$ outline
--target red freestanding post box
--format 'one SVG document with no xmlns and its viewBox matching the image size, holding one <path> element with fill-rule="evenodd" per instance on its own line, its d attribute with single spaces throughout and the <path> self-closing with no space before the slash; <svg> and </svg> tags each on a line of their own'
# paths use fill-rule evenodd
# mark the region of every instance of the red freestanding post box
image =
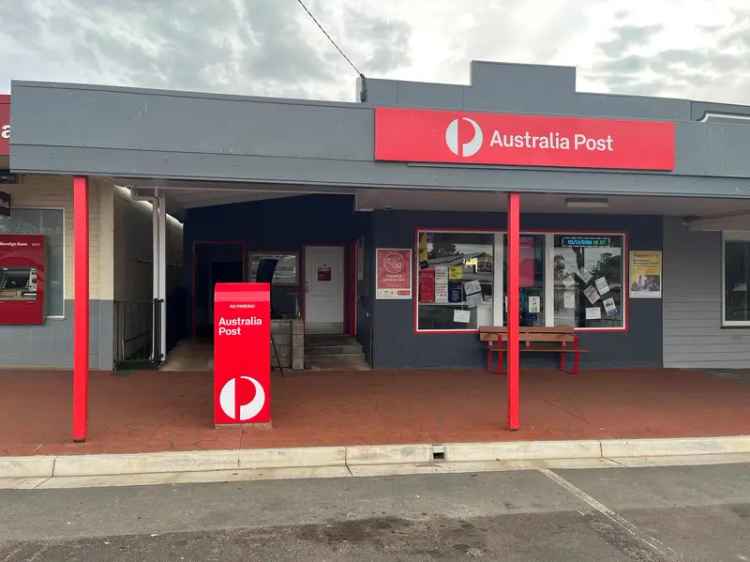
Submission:
<svg viewBox="0 0 750 562">
<path fill-rule="evenodd" d="M 271 424 L 270 348 L 270 285 L 266 283 L 216 283 L 214 291 L 214 421 L 216 426 L 240 424 Z"/>
</svg>

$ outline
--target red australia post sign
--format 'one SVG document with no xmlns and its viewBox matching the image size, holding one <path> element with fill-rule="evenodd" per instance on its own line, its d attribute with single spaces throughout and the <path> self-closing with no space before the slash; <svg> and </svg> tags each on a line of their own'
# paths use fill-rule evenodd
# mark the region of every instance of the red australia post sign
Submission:
<svg viewBox="0 0 750 562">
<path fill-rule="evenodd" d="M 10 122 L 10 96 L 6 95 L 0 95 L 0 156 L 4 156 L 9 154 L 11 129 Z"/>
<path fill-rule="evenodd" d="M 243 423 L 271 423 L 270 348 L 270 287 L 268 283 L 216 283 L 214 297 L 214 425 L 225 425 Z"/>
<path fill-rule="evenodd" d="M 376 299 L 412 299 L 412 279 L 411 258 L 412 254 L 410 249 L 376 248 Z"/>
<path fill-rule="evenodd" d="M 624 169 L 672 171 L 675 164 L 675 126 L 674 122 L 530 115 L 393 108 L 378 107 L 375 111 L 375 159 L 383 161 L 562 167 L 579 168 Z"/>
</svg>

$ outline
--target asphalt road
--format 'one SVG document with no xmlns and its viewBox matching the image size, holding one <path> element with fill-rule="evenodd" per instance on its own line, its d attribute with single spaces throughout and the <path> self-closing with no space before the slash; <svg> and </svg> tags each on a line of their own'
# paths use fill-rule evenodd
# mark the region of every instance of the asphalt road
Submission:
<svg viewBox="0 0 750 562">
<path fill-rule="evenodd" d="M 0 491 L 0 561 L 247 560 L 267 562 L 293 560 L 453 560 L 554 561 L 661 560 L 750 561 L 750 464 L 690 467 L 528 471 L 471 474 L 248 482 L 225 484 L 192 484 L 60 490 Z"/>
</svg>

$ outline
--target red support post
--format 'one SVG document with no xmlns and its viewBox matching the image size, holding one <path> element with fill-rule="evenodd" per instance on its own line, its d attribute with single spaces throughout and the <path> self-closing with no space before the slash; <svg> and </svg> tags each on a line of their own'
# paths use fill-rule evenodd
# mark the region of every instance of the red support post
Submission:
<svg viewBox="0 0 750 562">
<path fill-rule="evenodd" d="M 73 369 L 73 422 L 72 426 L 73 440 L 77 442 L 85 441 L 87 437 L 89 359 L 89 233 L 88 204 L 88 177 L 76 176 L 73 179 L 74 248 L 74 346 Z"/>
<path fill-rule="evenodd" d="M 507 294 L 508 310 L 507 379 L 507 424 L 509 430 L 518 430 L 520 426 L 519 399 L 520 343 L 520 195 L 516 193 L 508 193 L 507 223 L 508 275 L 508 290 Z"/>
</svg>

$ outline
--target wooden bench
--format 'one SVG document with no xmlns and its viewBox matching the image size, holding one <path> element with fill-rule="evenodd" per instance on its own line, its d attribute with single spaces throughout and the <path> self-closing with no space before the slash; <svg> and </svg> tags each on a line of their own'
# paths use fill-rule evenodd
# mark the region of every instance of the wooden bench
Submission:
<svg viewBox="0 0 750 562">
<path fill-rule="evenodd" d="M 519 335 L 521 352 L 555 352 L 560 354 L 560 370 L 565 371 L 567 354 L 573 353 L 573 365 L 570 374 L 577 374 L 580 366 L 580 354 L 588 351 L 581 348 L 573 327 L 563 326 L 559 327 L 521 327 Z M 479 327 L 480 341 L 486 343 L 487 355 L 487 369 L 492 371 L 492 353 L 498 353 L 497 372 L 502 374 L 504 353 L 507 349 L 508 331 L 506 327 L 488 326 Z"/>
</svg>

